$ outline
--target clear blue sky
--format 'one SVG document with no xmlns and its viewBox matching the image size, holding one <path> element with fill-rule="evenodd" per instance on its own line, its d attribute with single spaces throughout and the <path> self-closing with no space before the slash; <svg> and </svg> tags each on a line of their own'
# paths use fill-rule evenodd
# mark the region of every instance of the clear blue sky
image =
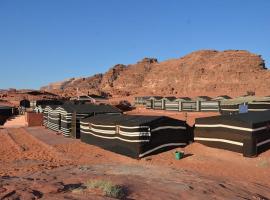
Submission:
<svg viewBox="0 0 270 200">
<path fill-rule="evenodd" d="M 160 61 L 172 58 L 178 58 L 198 49 L 215 49 L 219 50 L 232 49 L 244 49 L 260 55 L 265 59 L 268 67 L 270 67 L 270 0 L 265 0 L 0 0 L 0 88 L 37 88 L 50 82 L 57 81 L 72 77 L 90 76 L 96 73 L 104 72 L 109 68 L 118 63 L 131 64 L 136 62 L 144 57 L 156 57 Z"/>
</svg>

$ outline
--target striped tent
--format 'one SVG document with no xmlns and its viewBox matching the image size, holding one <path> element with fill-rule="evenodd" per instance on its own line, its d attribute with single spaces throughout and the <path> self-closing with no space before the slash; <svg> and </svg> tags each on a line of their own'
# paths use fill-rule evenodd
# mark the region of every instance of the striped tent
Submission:
<svg viewBox="0 0 270 200">
<path fill-rule="evenodd" d="M 43 125 L 48 128 L 49 128 L 49 117 L 50 113 L 54 111 L 55 108 L 56 110 L 57 106 L 58 105 L 49 105 L 45 107 L 43 111 Z"/>
<path fill-rule="evenodd" d="M 200 111 L 205 112 L 205 111 L 208 112 L 219 112 L 220 110 L 220 102 L 218 101 L 201 101 L 200 104 Z"/>
<path fill-rule="evenodd" d="M 182 111 L 186 111 L 190 112 L 193 111 L 197 111 L 197 106 L 198 106 L 196 101 L 189 101 L 185 102 L 182 102 Z"/>
<path fill-rule="evenodd" d="M 251 101 L 253 102 L 249 102 L 248 105 L 248 110 L 249 112 L 256 111 L 265 111 L 270 110 L 270 101 Z"/>
<path fill-rule="evenodd" d="M 121 114 L 121 112 L 118 108 L 108 105 L 85 104 L 84 104 L 66 104 L 59 106 L 57 109 L 59 117 L 60 123 L 60 129 L 63 135 L 67 137 L 71 137 L 78 138 L 80 137 L 80 120 L 86 117 L 92 116 L 100 114 Z"/>
<path fill-rule="evenodd" d="M 163 99 L 162 101 L 163 97 L 161 96 L 152 96 L 146 100 L 146 108 L 151 109 L 162 110 L 163 108 Z"/>
<path fill-rule="evenodd" d="M 100 116 L 91 117 L 81 120 L 81 140 L 86 143 L 95 145 L 105 149 L 111 151 L 135 158 L 140 158 L 151 154 L 156 153 L 177 147 L 187 145 L 191 138 L 188 129 L 187 124 L 183 121 L 178 120 L 162 116 L 155 116 L 121 115 L 117 116 L 103 115 L 98 115 Z"/>
<path fill-rule="evenodd" d="M 165 97 L 161 100 L 163 100 L 163 105 L 164 103 L 163 107 L 165 110 L 172 111 L 179 111 L 179 103 L 181 103 L 181 101 L 175 97 L 173 96 L 169 97 Z"/>
<path fill-rule="evenodd" d="M 265 111 L 263 112 L 252 112 L 234 115 L 229 116 L 229 115 L 218 116 L 203 118 L 197 118 L 195 122 L 194 141 L 204 144 L 211 147 L 220 148 L 242 153 L 246 157 L 255 156 L 259 153 L 269 148 L 270 148 L 270 111 Z"/>
<path fill-rule="evenodd" d="M 52 130 L 58 132 L 62 131 L 61 130 L 61 120 L 60 109 L 56 106 L 49 106 L 47 117 L 47 127 Z"/>
</svg>

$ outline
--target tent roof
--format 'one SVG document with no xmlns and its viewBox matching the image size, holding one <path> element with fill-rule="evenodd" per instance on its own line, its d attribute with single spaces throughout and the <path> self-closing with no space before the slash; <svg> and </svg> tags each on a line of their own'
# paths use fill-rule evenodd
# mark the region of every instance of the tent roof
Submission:
<svg viewBox="0 0 270 200">
<path fill-rule="evenodd" d="M 260 112 L 251 112 L 234 115 L 227 115 L 208 117 L 202 118 L 198 118 L 196 119 L 196 123 L 212 123 L 214 122 L 219 123 L 221 119 L 222 120 L 238 122 L 243 122 L 249 124 L 254 124 L 256 123 L 270 121 L 270 111 L 264 111 Z"/>
<path fill-rule="evenodd" d="M 164 97 L 163 99 L 167 99 L 168 100 L 173 101 L 177 99 L 175 96 L 166 96 L 168 97 Z"/>
<path fill-rule="evenodd" d="M 121 111 L 117 108 L 113 106 L 109 105 L 105 105 L 87 104 L 65 104 L 63 105 L 57 106 L 62 108 L 66 111 L 69 112 L 86 113 L 121 113 Z"/>
<path fill-rule="evenodd" d="M 0 108 L 1 110 L 12 109 L 12 107 L 8 106 L 1 106 L 0 104 Z"/>
<path fill-rule="evenodd" d="M 112 115 L 97 115 L 97 116 L 85 118 L 86 119 L 82 119 L 83 122 L 86 122 L 103 125 L 117 125 L 130 126 L 149 125 L 155 121 L 158 121 L 164 119 L 171 119 L 171 118 L 163 116 L 152 116 L 132 115 L 116 115 L 118 116 Z"/>
</svg>

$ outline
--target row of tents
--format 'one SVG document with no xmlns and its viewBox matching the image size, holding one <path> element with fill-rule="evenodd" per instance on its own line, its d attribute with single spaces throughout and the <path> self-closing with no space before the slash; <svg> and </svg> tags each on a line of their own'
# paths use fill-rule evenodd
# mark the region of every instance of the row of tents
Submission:
<svg viewBox="0 0 270 200">
<path fill-rule="evenodd" d="M 150 116 L 128 115 L 122 114 L 120 110 L 112 106 L 108 105 L 80 104 L 65 104 L 61 105 L 50 105 L 45 107 L 43 111 L 44 118 L 43 122 L 44 126 L 54 131 L 62 133 L 66 137 L 80 138 L 85 143 L 96 145 L 108 150 L 135 158 L 140 158 L 150 154 L 155 153 L 180 146 L 185 146 L 192 140 L 190 127 L 184 121 L 178 120 L 163 116 Z"/>
<path fill-rule="evenodd" d="M 211 98 L 207 96 L 200 96 L 196 98 L 192 99 L 187 97 L 179 97 L 181 98 L 173 97 L 152 96 L 142 97 L 135 97 L 135 105 L 144 105 L 147 109 L 162 110 L 184 112 L 219 112 L 222 114 L 235 114 L 241 112 L 241 105 L 246 105 L 249 112 L 250 111 L 263 111 L 270 110 L 270 97 L 263 97 L 245 96 L 232 99 L 228 96 L 224 95 L 225 96 L 219 96 L 215 98 Z"/>
<path fill-rule="evenodd" d="M 80 138 L 84 143 L 95 145 L 111 151 L 135 158 L 139 158 L 177 147 L 185 146 L 194 141 L 212 147 L 243 153 L 243 156 L 252 157 L 270 148 L 270 111 L 254 112 L 232 115 L 223 115 L 211 117 L 197 118 L 194 127 L 190 127 L 186 122 L 168 117 L 162 116 L 152 116 L 130 115 L 122 114 L 120 110 L 110 105 L 101 105 L 85 104 L 81 105 L 67 104 L 62 105 L 46 106 L 44 110 L 44 125 L 49 128 L 55 131 L 60 132 L 67 137 Z"/>
</svg>

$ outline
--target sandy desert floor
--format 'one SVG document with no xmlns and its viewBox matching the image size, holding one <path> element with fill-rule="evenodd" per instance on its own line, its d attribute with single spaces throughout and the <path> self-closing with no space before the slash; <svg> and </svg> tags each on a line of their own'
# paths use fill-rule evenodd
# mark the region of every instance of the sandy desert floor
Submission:
<svg viewBox="0 0 270 200">
<path fill-rule="evenodd" d="M 0 199 L 109 199 L 96 190 L 86 190 L 75 192 L 89 180 L 101 180 L 110 181 L 125 188 L 125 199 L 270 199 L 270 185 L 269 181 L 270 167 L 270 151 L 265 152 L 254 158 L 245 158 L 240 154 L 223 150 L 210 148 L 194 143 L 183 149 L 186 155 L 183 160 L 174 160 L 174 150 L 151 156 L 139 160 L 133 159 L 107 151 L 97 147 L 83 143 L 78 140 L 66 138 L 42 127 L 23 127 L 11 128 L 10 122 L 8 127 L 1 127 L 0 132 Z M 191 119 L 197 116 L 192 114 Z"/>
</svg>

